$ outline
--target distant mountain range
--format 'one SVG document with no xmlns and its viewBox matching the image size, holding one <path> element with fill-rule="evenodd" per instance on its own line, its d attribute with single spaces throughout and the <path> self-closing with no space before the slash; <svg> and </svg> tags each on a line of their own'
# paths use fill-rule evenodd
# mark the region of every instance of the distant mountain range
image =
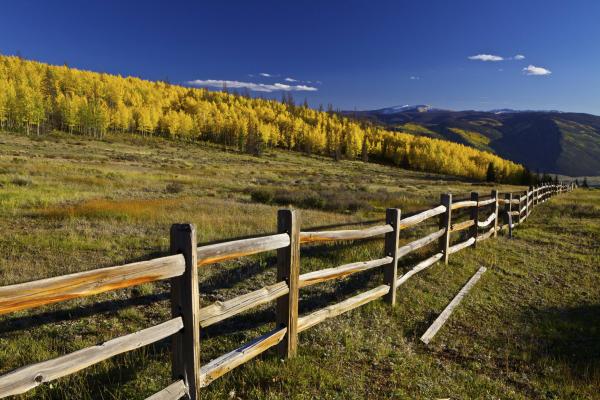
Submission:
<svg viewBox="0 0 600 400">
<path fill-rule="evenodd" d="M 370 120 L 385 125 L 390 129 L 462 143 L 480 149 L 489 151 L 525 165 L 532 171 L 562 174 L 572 176 L 600 176 L 600 116 L 581 113 L 562 112 L 553 110 L 523 110 L 501 109 L 486 111 L 458 111 L 446 110 L 426 105 L 404 105 L 368 111 L 343 112 L 347 115 Z"/>
</svg>

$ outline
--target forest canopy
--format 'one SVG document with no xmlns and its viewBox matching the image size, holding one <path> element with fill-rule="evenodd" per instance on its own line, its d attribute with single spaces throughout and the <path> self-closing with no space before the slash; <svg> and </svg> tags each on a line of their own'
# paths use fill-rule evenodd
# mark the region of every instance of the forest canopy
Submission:
<svg viewBox="0 0 600 400">
<path fill-rule="evenodd" d="M 296 105 L 289 95 L 281 101 L 243 96 L 239 94 L 173 85 L 168 83 L 80 70 L 63 66 L 53 66 L 12 56 L 0 56 L 0 129 L 37 134 L 53 129 L 79 134 L 101 137 L 107 132 L 128 133 L 207 141 L 235 147 L 242 151 L 258 153 L 267 146 L 340 158 L 386 161 L 409 169 L 454 175 L 481 180 L 488 178 L 491 164 L 497 181 L 519 183 L 527 173 L 523 166 L 501 158 L 493 154 L 456 143 L 399 132 L 389 131 L 365 121 L 353 120 L 330 111 L 316 110 L 304 105 Z"/>
</svg>

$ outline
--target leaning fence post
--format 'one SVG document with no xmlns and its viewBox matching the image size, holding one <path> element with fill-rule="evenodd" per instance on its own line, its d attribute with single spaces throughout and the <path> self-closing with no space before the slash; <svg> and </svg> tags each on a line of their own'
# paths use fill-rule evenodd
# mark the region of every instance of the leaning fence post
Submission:
<svg viewBox="0 0 600 400">
<path fill-rule="evenodd" d="M 172 336 L 172 374 L 174 379 L 182 379 L 186 386 L 189 399 L 195 400 L 200 398 L 200 340 L 199 317 L 199 291 L 197 269 L 197 247 L 195 226 L 191 224 L 173 224 L 170 231 L 170 253 L 175 254 L 182 254 L 185 261 L 185 270 L 183 275 L 171 279 L 171 312 L 173 317 L 182 317 L 184 328 Z"/>
<path fill-rule="evenodd" d="M 451 192 L 446 194 L 441 194 L 440 201 L 441 205 L 446 206 L 446 211 L 440 215 L 439 222 L 439 229 L 445 229 L 444 235 L 440 237 L 439 242 L 439 251 L 443 253 L 443 260 L 445 264 L 448 264 L 449 255 L 448 252 L 450 242 L 451 224 L 451 218 L 452 196 Z"/>
<path fill-rule="evenodd" d="M 494 223 L 493 227 L 494 227 L 493 237 L 497 237 L 498 225 L 499 211 L 498 194 L 498 190 L 494 188 L 491 192 L 491 197 L 495 199 L 495 201 L 493 205 L 494 207 L 494 212 L 495 216 Z"/>
<path fill-rule="evenodd" d="M 300 265 L 300 224 L 298 214 L 295 210 L 283 209 L 278 211 L 278 233 L 287 233 L 290 238 L 290 245 L 277 250 L 277 282 L 285 281 L 288 284 L 289 290 L 288 294 L 278 298 L 277 301 L 276 322 L 278 327 L 286 327 L 287 329 L 285 336 L 278 346 L 278 352 L 281 357 L 288 358 L 293 357 L 297 354 L 298 328 L 299 275 Z"/>
<path fill-rule="evenodd" d="M 509 222 L 509 218 L 508 218 L 510 211 L 511 213 L 512 199 L 512 194 L 510 193 L 506 193 L 504 197 L 505 197 L 504 216 L 504 220 L 507 225 Z"/>
<path fill-rule="evenodd" d="M 399 236 L 401 213 L 399 209 L 390 208 L 386 210 L 386 224 L 391 225 L 394 231 L 386 233 L 385 238 L 385 255 L 392 258 L 392 262 L 384 267 L 384 281 L 390 288 L 389 292 L 385 295 L 384 300 L 391 305 L 394 306 L 396 302 L 397 263 L 397 253 L 399 241 Z"/>
<path fill-rule="evenodd" d="M 475 206 L 471 207 L 470 213 L 470 217 L 474 223 L 469 230 L 471 238 L 472 237 L 476 239 L 473 245 L 474 249 L 477 245 L 478 227 L 477 222 L 478 224 L 479 204 L 479 196 L 478 192 L 471 192 L 471 200 L 476 202 Z"/>
</svg>

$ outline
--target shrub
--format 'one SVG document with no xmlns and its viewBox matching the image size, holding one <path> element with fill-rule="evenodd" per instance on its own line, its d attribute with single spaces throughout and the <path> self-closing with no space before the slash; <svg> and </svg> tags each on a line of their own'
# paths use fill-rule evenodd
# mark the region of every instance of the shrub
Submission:
<svg viewBox="0 0 600 400">
<path fill-rule="evenodd" d="M 17 177 L 17 178 L 12 179 L 11 183 L 17 186 L 21 186 L 21 187 L 25 186 L 29 186 L 32 185 L 32 181 L 30 179 L 21 177 Z"/>
<path fill-rule="evenodd" d="M 251 197 L 252 201 L 260 203 L 267 204 L 271 203 L 273 200 L 273 194 L 271 191 L 264 189 L 256 189 L 251 192 Z"/>
<path fill-rule="evenodd" d="M 178 182 L 172 182 L 167 185 L 165 190 L 166 190 L 167 193 L 172 193 L 172 194 L 184 192 L 184 185 Z"/>
</svg>

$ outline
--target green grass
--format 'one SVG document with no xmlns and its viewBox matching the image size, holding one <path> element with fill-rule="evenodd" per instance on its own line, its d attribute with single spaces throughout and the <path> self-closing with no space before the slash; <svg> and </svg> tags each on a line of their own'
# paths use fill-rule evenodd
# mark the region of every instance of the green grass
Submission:
<svg viewBox="0 0 600 400">
<path fill-rule="evenodd" d="M 600 270 L 600 192 L 577 190 L 539 206 L 511 240 L 503 236 L 452 256 L 448 266 L 438 264 L 408 281 L 398 292 L 398 305 L 393 311 L 379 300 L 301 333 L 298 358 L 282 362 L 272 350 L 215 381 L 202 392 L 205 399 L 365 399 L 413 398 L 600 399 Z M 472 190 L 490 192 L 490 186 L 378 165 L 273 152 L 260 159 L 211 146 L 132 138 L 98 141 L 58 134 L 38 139 L 0 133 L 0 285 L 4 285 L 153 257 L 167 252 L 169 225 L 175 222 L 195 222 L 201 242 L 274 231 L 278 205 L 253 203 L 251 193 L 257 190 L 287 190 L 293 202 L 308 190 L 325 193 L 335 191 L 364 200 L 369 206 L 350 211 L 339 207 L 300 210 L 303 227 L 382 217 L 386 206 L 400 207 L 404 212 L 424 208 L 438 200 L 441 192 L 451 190 L 458 198 Z M 66 353 L 165 321 L 169 318 L 168 284 L 159 282 L 0 317 L 0 373 Z M 27 399 L 143 399 L 171 383 L 168 340 L 115 358 L 17 397 Z M 205 267 L 200 272 L 201 305 L 230 298 L 275 282 L 274 253 Z M 206 362 L 273 328 L 274 305 L 265 306 L 202 330 L 202 363 Z M 382 240 L 303 247 L 302 272 L 382 257 Z M 301 313 L 307 313 L 382 283 L 380 269 L 301 290 Z M 417 339 L 481 264 L 490 268 L 427 348 Z M 427 249 L 403 261 L 401 268 L 407 268 L 432 251 Z M 404 242 L 425 231 L 402 231 Z M 337 203 L 339 198 L 323 196 Z"/>
</svg>

